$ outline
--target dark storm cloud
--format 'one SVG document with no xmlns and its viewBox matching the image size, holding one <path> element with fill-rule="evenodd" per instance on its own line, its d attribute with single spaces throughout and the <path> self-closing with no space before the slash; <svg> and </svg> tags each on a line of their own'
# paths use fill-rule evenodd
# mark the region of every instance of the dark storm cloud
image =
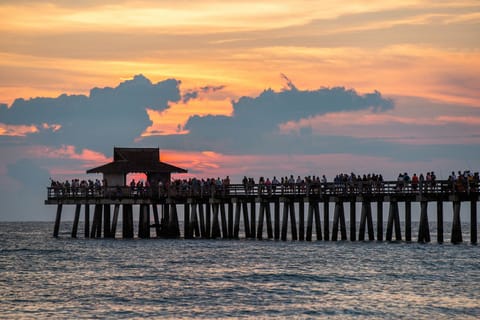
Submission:
<svg viewBox="0 0 480 320">
<path fill-rule="evenodd" d="M 229 153 L 244 152 L 281 152 L 293 148 L 312 148 L 312 142 L 302 140 L 311 140 L 311 134 L 305 133 L 305 139 L 295 138 L 291 147 L 286 141 L 286 136 L 278 133 L 278 126 L 283 123 L 324 114 L 329 112 L 350 111 L 369 109 L 378 112 L 388 110 L 394 107 L 393 101 L 385 98 L 377 91 L 362 95 L 352 90 L 348 90 L 342 87 L 332 88 L 323 88 L 311 91 L 297 89 L 289 80 L 288 88 L 279 92 L 271 90 L 266 90 L 256 97 L 243 97 L 233 103 L 233 116 L 192 116 L 188 121 L 184 129 L 189 130 L 189 135 L 152 138 L 146 140 L 160 140 L 162 144 L 167 144 L 170 148 L 174 146 L 197 149 L 211 149 Z M 313 146 L 315 152 L 320 151 Z"/>
<path fill-rule="evenodd" d="M 198 98 L 199 94 L 202 93 L 210 93 L 215 92 L 221 90 L 225 88 L 225 86 L 221 85 L 223 86 L 205 86 L 198 89 L 190 90 L 183 94 L 182 99 L 183 103 L 187 103 L 189 100 Z"/>
<path fill-rule="evenodd" d="M 28 100 L 17 99 L 9 109 L 4 105 L 0 107 L 0 122 L 7 124 L 24 124 L 35 125 L 41 129 L 44 123 L 61 125 L 61 129 L 55 132 L 48 130 L 41 130 L 40 133 L 29 136 L 28 142 L 50 145 L 58 145 L 67 144 L 82 148 L 88 148 L 104 152 L 110 152 L 112 145 L 120 145 L 133 144 L 135 138 L 139 137 L 143 130 L 151 124 L 145 109 L 148 108 L 161 111 L 168 108 L 168 102 L 175 102 L 180 100 L 179 81 L 170 79 L 153 84 L 150 80 L 142 75 L 137 75 L 131 80 L 124 81 L 114 88 L 95 88 L 91 90 L 89 96 L 83 95 L 68 95 L 64 94 L 56 98 L 36 98 Z"/>
</svg>

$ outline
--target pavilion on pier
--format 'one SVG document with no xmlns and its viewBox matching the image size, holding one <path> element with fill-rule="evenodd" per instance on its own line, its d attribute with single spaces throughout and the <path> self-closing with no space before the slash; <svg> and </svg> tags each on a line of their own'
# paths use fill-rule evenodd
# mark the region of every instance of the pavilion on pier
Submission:
<svg viewBox="0 0 480 320">
<path fill-rule="evenodd" d="M 113 162 L 108 163 L 95 168 L 87 170 L 87 173 L 102 173 L 104 181 L 110 186 L 125 186 L 127 183 L 127 175 L 131 173 L 144 173 L 150 185 L 157 185 L 159 181 L 166 183 L 170 181 L 172 173 L 187 173 L 186 169 L 180 168 L 164 162 L 160 162 L 160 152 L 159 148 L 134 148 L 114 147 L 113 156 Z"/>
</svg>

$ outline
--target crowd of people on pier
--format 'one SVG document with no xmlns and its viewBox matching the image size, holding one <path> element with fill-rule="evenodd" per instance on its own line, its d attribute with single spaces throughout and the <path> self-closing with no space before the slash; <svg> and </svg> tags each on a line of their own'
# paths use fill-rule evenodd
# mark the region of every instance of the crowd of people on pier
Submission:
<svg viewBox="0 0 480 320">
<path fill-rule="evenodd" d="M 406 193 L 446 192 L 450 193 L 461 192 L 479 192 L 479 173 L 466 170 L 451 173 L 447 181 L 438 181 L 435 172 L 430 172 L 410 175 L 406 172 L 400 173 L 395 181 L 384 181 L 382 174 L 372 173 L 360 175 L 353 172 L 349 174 L 341 173 L 336 175 L 332 181 L 328 181 L 325 175 L 317 176 L 294 177 L 294 175 L 279 177 L 259 177 L 258 182 L 252 177 L 244 176 L 240 184 L 231 184 L 230 177 L 204 178 L 174 179 L 166 182 L 160 181 L 153 186 L 149 180 L 138 180 L 132 179 L 127 186 L 113 186 L 108 188 L 106 180 L 84 180 L 74 179 L 63 182 L 51 180 L 50 191 L 56 196 L 108 196 L 113 197 L 132 196 L 136 197 L 157 196 L 200 196 L 240 194 L 253 195 L 270 195 L 301 194 L 310 195 L 333 194 Z"/>
</svg>

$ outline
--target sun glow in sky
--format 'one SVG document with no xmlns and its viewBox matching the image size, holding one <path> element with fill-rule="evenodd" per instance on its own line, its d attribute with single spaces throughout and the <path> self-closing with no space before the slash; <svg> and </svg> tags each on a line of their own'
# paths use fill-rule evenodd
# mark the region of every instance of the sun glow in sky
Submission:
<svg viewBox="0 0 480 320">
<path fill-rule="evenodd" d="M 397 170 L 437 170 L 479 169 L 480 117 L 480 3 L 476 1 L 288 1 L 129 1 L 7 1 L 0 2 L 0 161 L 1 189 L 8 190 L 7 184 L 22 187 L 18 162 L 34 171 L 64 179 L 109 160 L 113 146 L 160 146 L 163 160 L 187 168 L 190 175 L 207 176 L 231 175 L 235 180 L 244 175 L 311 174 L 384 169 L 386 176 L 395 176 Z M 353 90 L 354 94 L 332 89 L 339 87 Z M 13 199 L 9 208 L 16 209 Z"/>
</svg>

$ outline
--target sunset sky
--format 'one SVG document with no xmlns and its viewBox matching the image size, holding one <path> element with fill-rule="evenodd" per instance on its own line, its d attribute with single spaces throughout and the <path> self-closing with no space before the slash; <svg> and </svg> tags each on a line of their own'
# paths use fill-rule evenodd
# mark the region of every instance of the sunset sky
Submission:
<svg viewBox="0 0 480 320">
<path fill-rule="evenodd" d="M 446 179 L 452 170 L 480 170 L 480 1 L 237 1 L 53 1 L 5 0 L 0 2 L 0 220 L 52 220 L 53 210 L 43 205 L 49 177 L 60 180 L 86 177 L 85 170 L 112 160 L 113 146 L 161 147 L 161 160 L 190 170 L 188 176 L 213 177 L 229 175 L 236 183 L 244 176 L 327 175 L 331 180 L 336 173 L 381 173 L 388 179 L 396 178 L 399 172 L 424 172 L 434 170 L 439 178 Z"/>
</svg>

